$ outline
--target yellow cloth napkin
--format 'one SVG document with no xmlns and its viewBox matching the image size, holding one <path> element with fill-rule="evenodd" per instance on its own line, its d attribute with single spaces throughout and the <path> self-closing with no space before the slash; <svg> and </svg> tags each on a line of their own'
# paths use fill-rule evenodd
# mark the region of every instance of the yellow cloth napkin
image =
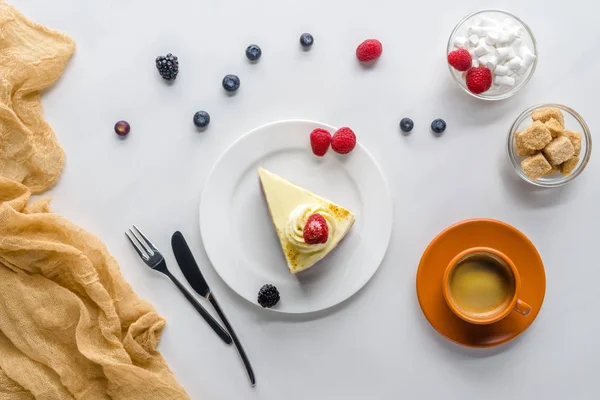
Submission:
<svg viewBox="0 0 600 400">
<path fill-rule="evenodd" d="M 178 384 L 156 347 L 165 322 L 148 303 L 141 300 L 123 278 L 117 264 L 101 241 L 58 215 L 50 213 L 47 199 L 28 205 L 31 193 L 43 192 L 58 180 L 65 157 L 51 129 L 42 116 L 39 92 L 57 80 L 74 50 L 74 42 L 66 36 L 29 21 L 13 7 L 0 0 L 0 400 L 41 399 L 45 400 L 84 399 L 161 400 L 190 398 Z"/>
</svg>

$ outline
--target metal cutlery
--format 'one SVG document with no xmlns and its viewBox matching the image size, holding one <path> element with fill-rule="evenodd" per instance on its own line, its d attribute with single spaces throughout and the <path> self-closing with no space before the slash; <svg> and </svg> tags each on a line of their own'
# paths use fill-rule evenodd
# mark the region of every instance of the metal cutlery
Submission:
<svg viewBox="0 0 600 400">
<path fill-rule="evenodd" d="M 160 252 L 152 242 L 133 224 L 133 230 L 129 228 L 129 233 L 125 233 L 127 237 L 138 254 L 145 264 L 154 270 L 162 273 L 168 277 L 177 287 L 186 298 L 194 307 L 223 341 L 229 345 L 232 345 L 232 338 L 224 329 L 204 308 L 194 297 L 171 273 L 168 269 L 164 258 Z"/>
<path fill-rule="evenodd" d="M 221 309 L 214 295 L 211 291 L 199 268 L 189 247 L 182 234 L 178 231 L 172 235 L 172 245 L 175 256 L 181 270 L 189 283 L 197 293 L 208 300 L 213 306 L 230 334 L 247 371 L 252 387 L 256 384 L 255 376 L 249 360 L 236 334 L 228 320 Z"/>
</svg>

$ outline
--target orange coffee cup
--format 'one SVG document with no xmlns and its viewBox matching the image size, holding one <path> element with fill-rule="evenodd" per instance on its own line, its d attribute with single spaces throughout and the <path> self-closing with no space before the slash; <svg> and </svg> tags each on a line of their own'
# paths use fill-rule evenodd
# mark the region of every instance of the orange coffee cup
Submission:
<svg viewBox="0 0 600 400">
<path fill-rule="evenodd" d="M 519 273 L 515 265 L 503 252 L 487 247 L 474 247 L 457 254 L 450 262 L 445 271 L 443 279 L 443 295 L 450 309 L 460 318 L 470 323 L 481 325 L 491 324 L 499 321 L 508 316 L 513 310 L 525 316 L 530 313 L 531 307 L 519 298 L 521 287 L 521 281 Z M 476 260 L 492 265 L 489 272 L 470 269 L 465 271 L 466 262 Z M 491 301 L 493 305 L 487 311 L 478 308 L 478 296 L 482 298 L 483 307 L 487 307 Z M 485 293 L 489 286 L 490 293 Z"/>
</svg>

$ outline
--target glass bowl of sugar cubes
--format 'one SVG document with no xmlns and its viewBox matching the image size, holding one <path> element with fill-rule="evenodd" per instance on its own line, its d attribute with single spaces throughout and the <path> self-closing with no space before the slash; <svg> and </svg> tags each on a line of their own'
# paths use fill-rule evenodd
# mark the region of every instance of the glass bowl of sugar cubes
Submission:
<svg viewBox="0 0 600 400">
<path fill-rule="evenodd" d="M 530 107 L 521 113 L 510 128 L 507 141 L 507 147 L 509 159 L 516 173 L 524 180 L 534 185 L 542 187 L 557 187 L 565 184 L 573 180 L 582 173 L 590 159 L 592 147 L 592 140 L 590 130 L 584 119 L 575 111 L 569 107 L 559 104 L 541 104 Z"/>
<path fill-rule="evenodd" d="M 511 97 L 529 82 L 535 71 L 537 63 L 537 53 L 536 40 L 530 28 L 519 18 L 508 12 L 500 10 L 482 10 L 466 16 L 459 22 L 450 35 L 447 47 L 447 51 L 450 73 L 454 79 L 464 91 L 479 99 L 490 100 L 499 100 Z M 484 77 L 487 82 L 483 88 L 480 84 L 476 89 L 472 84 L 469 75 L 479 75 Z M 450 57 L 453 52 L 461 55 L 462 66 L 457 69 L 450 64 Z M 471 66 L 467 66 L 470 54 Z"/>
</svg>

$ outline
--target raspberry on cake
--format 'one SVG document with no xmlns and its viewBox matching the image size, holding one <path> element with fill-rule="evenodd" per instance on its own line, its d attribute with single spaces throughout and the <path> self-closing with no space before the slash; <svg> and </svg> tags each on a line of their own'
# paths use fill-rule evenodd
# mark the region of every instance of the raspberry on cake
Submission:
<svg viewBox="0 0 600 400">
<path fill-rule="evenodd" d="M 290 182 L 279 176 L 263 168 L 259 168 L 258 173 L 271 217 L 283 251 L 290 273 L 295 274 L 311 267 L 332 251 L 346 235 L 355 222 L 355 216 L 351 211 Z"/>
<path fill-rule="evenodd" d="M 323 244 L 327 242 L 329 234 L 329 230 L 327 222 L 323 216 L 319 213 L 315 213 L 308 218 L 304 227 L 303 234 L 304 241 L 308 244 Z"/>
</svg>

